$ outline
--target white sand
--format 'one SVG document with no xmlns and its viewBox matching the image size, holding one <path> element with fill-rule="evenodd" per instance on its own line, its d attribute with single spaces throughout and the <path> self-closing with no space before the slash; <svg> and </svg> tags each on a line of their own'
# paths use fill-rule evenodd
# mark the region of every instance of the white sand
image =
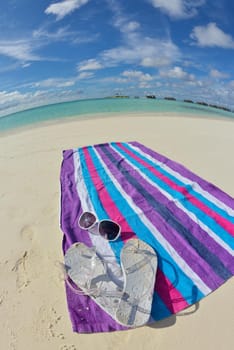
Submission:
<svg viewBox="0 0 234 350">
<path fill-rule="evenodd" d="M 152 327 L 145 327 L 125 332 L 85 335 L 73 334 L 67 308 L 64 287 L 60 273 L 56 266 L 56 261 L 63 261 L 61 246 L 62 233 L 59 227 L 60 205 L 60 186 L 59 179 L 62 156 L 62 150 L 107 141 L 127 141 L 136 140 L 181 163 L 207 180 L 215 184 L 234 197 L 234 122 L 229 120 L 206 119 L 187 117 L 154 116 L 146 114 L 135 118 L 129 115 L 107 118 L 97 118 L 41 127 L 0 136 L 1 181 L 0 186 L 0 220 L 1 224 L 0 243 L 0 323 L 1 335 L 0 339 L 1 349 L 66 350 L 94 349 L 99 350 L 120 349 L 159 349 L 163 350 L 174 349 L 186 350 L 201 349 L 224 350 L 234 348 L 234 278 L 231 279 L 216 291 L 201 301 L 197 307 L 193 306 L 182 313 L 157 323 Z"/>
</svg>

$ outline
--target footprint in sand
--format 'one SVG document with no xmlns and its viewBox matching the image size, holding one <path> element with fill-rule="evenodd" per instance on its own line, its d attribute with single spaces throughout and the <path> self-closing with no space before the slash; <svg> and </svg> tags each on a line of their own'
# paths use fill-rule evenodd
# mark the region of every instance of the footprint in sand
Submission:
<svg viewBox="0 0 234 350">
<path fill-rule="evenodd" d="M 65 340 L 65 335 L 61 332 L 62 328 L 62 324 L 60 322 L 62 318 L 52 306 L 52 308 L 48 308 L 45 306 L 41 306 L 41 307 L 38 312 L 37 319 L 35 325 L 36 329 L 41 331 L 40 332 L 39 334 L 37 330 L 37 332 L 40 338 L 51 340 L 56 338 L 61 340 Z M 40 341 L 40 339 L 37 340 Z"/>
<path fill-rule="evenodd" d="M 8 320 L 7 320 L 3 323 L 3 327 L 1 329 L 1 336 L 6 339 L 7 339 L 7 344 L 5 347 L 3 346 L 0 348 L 6 350 L 4 349 L 14 350 L 18 349 L 17 346 L 17 335 L 10 324 Z M 1 338 L 2 341 L 2 337 Z M 4 340 L 3 341 L 4 344 Z"/>
<path fill-rule="evenodd" d="M 49 331 L 52 337 L 56 337 L 60 339 L 65 339 L 64 335 L 62 334 L 64 333 L 59 333 L 59 332 L 55 330 L 57 325 L 61 319 L 62 317 L 58 315 L 55 309 L 53 307 L 51 310 L 52 320 L 52 321 L 49 325 Z"/>
<path fill-rule="evenodd" d="M 31 281 L 28 279 L 26 270 L 26 266 L 28 258 L 28 254 L 29 255 L 27 251 L 25 251 L 22 256 L 22 257 L 18 259 L 12 269 L 13 270 L 11 271 L 16 273 L 16 283 L 17 291 L 20 292 L 26 287 L 30 284 Z"/>
<path fill-rule="evenodd" d="M 4 291 L 0 292 L 0 307 L 2 305 L 7 297 L 8 293 L 8 291 L 2 290 Z"/>
<path fill-rule="evenodd" d="M 34 232 L 33 228 L 30 225 L 26 225 L 21 229 L 20 234 L 21 237 L 24 241 L 28 242 L 32 242 L 34 237 Z"/>
<path fill-rule="evenodd" d="M 11 336 L 10 346 L 10 350 L 15 350 L 18 348 L 16 347 L 17 339 L 16 334 L 11 330 L 10 336 Z"/>
<path fill-rule="evenodd" d="M 60 347 L 60 350 L 76 350 L 78 349 L 74 346 L 76 345 L 64 345 Z"/>
</svg>

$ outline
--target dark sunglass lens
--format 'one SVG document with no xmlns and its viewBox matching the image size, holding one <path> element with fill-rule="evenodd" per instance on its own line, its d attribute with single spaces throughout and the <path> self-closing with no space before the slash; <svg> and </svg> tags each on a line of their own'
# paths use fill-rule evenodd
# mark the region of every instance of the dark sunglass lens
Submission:
<svg viewBox="0 0 234 350">
<path fill-rule="evenodd" d="M 119 226 L 115 223 L 111 221 L 105 220 L 103 221 L 101 221 L 99 227 L 99 231 L 100 235 L 107 239 L 108 240 L 114 240 L 118 237 L 119 233 Z"/>
<path fill-rule="evenodd" d="M 96 221 L 96 218 L 94 214 L 90 213 L 83 213 L 80 218 L 79 223 L 79 224 L 82 228 L 87 229 L 93 225 Z"/>
</svg>

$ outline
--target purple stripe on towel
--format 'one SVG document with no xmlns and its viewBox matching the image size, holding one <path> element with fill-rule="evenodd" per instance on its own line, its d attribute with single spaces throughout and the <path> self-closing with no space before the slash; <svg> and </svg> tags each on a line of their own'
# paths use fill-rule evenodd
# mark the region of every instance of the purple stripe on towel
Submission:
<svg viewBox="0 0 234 350">
<path fill-rule="evenodd" d="M 63 161 L 60 175 L 61 187 L 61 211 L 60 222 L 61 228 L 64 234 L 63 239 L 63 254 L 74 243 L 78 241 L 90 246 L 91 242 L 87 232 L 80 229 L 77 224 L 77 221 L 82 212 L 81 202 L 80 201 L 77 194 L 76 183 L 74 175 L 75 171 L 73 157 L 74 150 L 68 150 L 63 152 Z M 90 297 L 76 294 L 66 283 L 67 304 L 73 329 L 76 332 L 84 333 L 101 332 L 107 332 L 115 330 L 122 330 L 127 329 L 116 322 L 93 301 Z"/>
</svg>

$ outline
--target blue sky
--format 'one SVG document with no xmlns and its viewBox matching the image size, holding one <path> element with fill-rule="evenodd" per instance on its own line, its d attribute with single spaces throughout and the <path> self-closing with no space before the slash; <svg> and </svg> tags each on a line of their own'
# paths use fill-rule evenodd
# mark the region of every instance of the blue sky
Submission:
<svg viewBox="0 0 234 350">
<path fill-rule="evenodd" d="M 38 1 L 26 0 L 7 0 L 0 3 L 0 115 L 39 105 L 77 99 L 109 96 L 117 93 L 143 96 L 154 93 L 157 97 L 173 96 L 179 99 L 189 98 L 198 101 L 202 100 L 234 108 L 234 27 L 233 23 L 234 5 L 233 0 L 117 0 L 42 0 Z"/>
</svg>

